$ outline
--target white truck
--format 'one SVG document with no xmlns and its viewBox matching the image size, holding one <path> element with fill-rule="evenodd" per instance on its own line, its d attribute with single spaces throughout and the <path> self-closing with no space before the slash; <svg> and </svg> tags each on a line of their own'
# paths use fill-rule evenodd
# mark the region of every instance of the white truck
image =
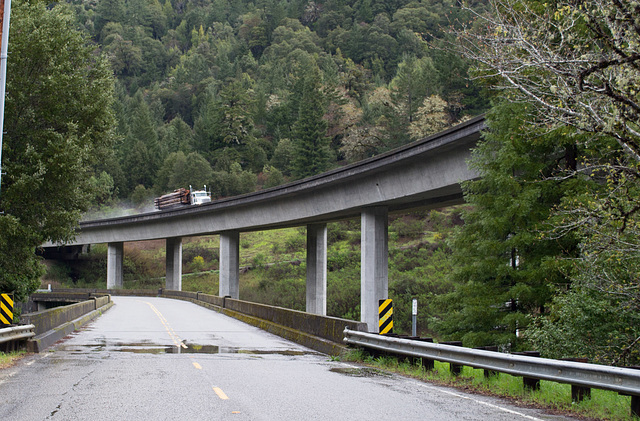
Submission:
<svg viewBox="0 0 640 421">
<path fill-rule="evenodd" d="M 198 205 L 211 202 L 211 195 L 206 189 L 206 184 L 203 190 L 193 190 L 190 185 L 188 189 L 182 188 L 175 190 L 171 193 L 169 193 L 154 199 L 155 208 L 161 210 L 181 206 Z"/>
</svg>

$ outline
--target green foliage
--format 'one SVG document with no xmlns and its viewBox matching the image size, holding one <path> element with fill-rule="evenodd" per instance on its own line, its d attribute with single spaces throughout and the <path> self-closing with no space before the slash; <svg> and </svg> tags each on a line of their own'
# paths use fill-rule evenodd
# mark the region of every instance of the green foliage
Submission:
<svg viewBox="0 0 640 421">
<path fill-rule="evenodd" d="M 172 119 L 172 120 L 159 130 L 160 142 L 166 148 L 166 152 L 171 153 L 180 151 L 187 154 L 193 151 L 193 129 L 179 116 Z"/>
<path fill-rule="evenodd" d="M 241 282 L 240 287 L 240 295 L 245 299 L 256 302 L 279 306 L 292 309 L 304 311 L 305 307 L 306 297 L 305 265 L 293 265 L 287 262 L 278 262 L 266 269 L 260 268 L 255 268 L 249 273 L 253 282 Z"/>
<path fill-rule="evenodd" d="M 60 242 L 71 238 L 82 212 L 87 210 L 92 200 L 107 190 L 108 178 L 98 175 L 102 183 L 93 178 L 92 165 L 100 160 L 111 146 L 114 122 L 111 106 L 113 99 L 113 83 L 108 66 L 102 57 L 94 54 L 93 49 L 81 33 L 75 30 L 75 23 L 68 7 L 61 5 L 50 7 L 41 2 L 18 2 L 13 2 L 12 15 L 11 45 L 12 59 L 7 62 L 7 89 L 3 143 L 2 182 L 0 209 L 3 213 L 0 217 L 0 285 L 2 289 L 15 290 L 17 300 L 21 300 L 36 288 L 42 271 L 34 250 L 46 241 Z"/>
<path fill-rule="evenodd" d="M 153 192 L 148 191 L 143 185 L 136 186 L 131 195 L 131 200 L 135 208 L 143 208 L 152 202 Z"/>
<path fill-rule="evenodd" d="M 203 257 L 201 256 L 198 256 L 194 257 L 191 263 L 192 271 L 196 272 L 202 270 L 204 266 L 205 262 Z"/>
<path fill-rule="evenodd" d="M 189 268 L 184 272 L 187 273 L 193 271 L 218 269 L 219 253 L 219 245 L 217 242 L 213 243 L 206 243 L 197 241 L 195 242 L 185 243 L 183 246 L 183 251 L 182 260 L 184 265 L 197 262 L 200 266 L 195 270 Z"/>
<path fill-rule="evenodd" d="M 91 190 L 95 192 L 95 197 L 92 201 L 94 205 L 102 205 L 107 204 L 113 199 L 115 192 L 116 194 L 113 177 L 106 172 L 107 171 L 102 171 L 98 176 L 92 175 L 90 178 L 89 182 L 91 186 Z"/>
<path fill-rule="evenodd" d="M 267 188 L 274 187 L 280 185 L 284 183 L 284 176 L 280 170 L 274 167 L 269 165 L 265 165 L 262 172 L 261 176 L 264 181 L 262 183 L 263 188 Z"/>
<path fill-rule="evenodd" d="M 591 179 L 598 181 L 599 189 L 591 189 L 573 197 L 567 197 L 549 223 L 553 229 L 547 234 L 551 239 L 571 233 L 581 236 L 579 257 L 569 262 L 574 268 L 571 287 L 568 291 L 555 297 L 551 313 L 535 318 L 536 328 L 527 334 L 537 346 L 548 346 L 549 355 L 565 355 L 573 353 L 605 364 L 637 365 L 640 361 L 640 331 L 637 327 L 640 302 L 638 271 L 640 267 L 639 221 L 637 211 L 637 204 L 639 196 L 637 163 L 628 164 L 624 158 L 618 165 L 612 164 L 589 166 Z M 561 344 L 549 345 L 551 339 L 560 335 L 566 336 Z M 613 156 L 623 157 L 622 151 L 605 156 L 610 163 Z"/>
<path fill-rule="evenodd" d="M 25 350 L 19 350 L 17 351 L 13 351 L 6 353 L 0 351 L 0 369 L 3 368 L 9 367 L 27 354 Z"/>
<path fill-rule="evenodd" d="M 604 294 L 577 284 L 568 291 L 559 294 L 554 300 L 549 316 L 535 319 L 533 326 L 526 331 L 526 336 L 547 358 L 586 358 L 591 362 L 602 364 L 637 365 L 640 360 L 640 348 L 635 344 L 640 334 L 640 313 L 635 309 L 621 305 L 621 300 L 611 294 Z"/>
<path fill-rule="evenodd" d="M 492 129 L 474 152 L 472 164 L 482 173 L 482 179 L 467 183 L 465 187 L 466 200 L 474 206 L 463 213 L 465 223 L 452 239 L 451 246 L 458 265 L 454 268 L 452 280 L 456 283 L 456 291 L 439 298 L 448 316 L 432 325 L 449 338 L 462 339 L 466 346 L 497 345 L 519 347 L 516 332 L 527 327 L 530 315 L 544 310 L 551 300 L 554 285 L 568 282 L 561 258 L 577 256 L 577 240 L 570 235 L 550 241 L 542 239 L 540 234 L 552 208 L 560 203 L 563 198 L 588 188 L 588 183 L 577 178 L 555 179 L 549 177 L 573 165 L 576 138 L 562 137 L 560 133 L 544 134 L 522 125 L 521 113 L 526 112 L 526 108 L 518 105 L 504 105 L 496 108 L 489 116 Z"/>
<path fill-rule="evenodd" d="M 232 164 L 229 171 L 215 171 L 213 175 L 213 181 L 211 185 L 212 194 L 218 197 L 224 197 L 237 195 L 254 191 L 258 176 L 248 171 L 243 170 L 238 162 Z"/>
<path fill-rule="evenodd" d="M 277 169 L 282 172 L 283 175 L 292 175 L 293 165 L 294 148 L 293 143 L 290 139 L 284 138 L 279 141 L 274 151 L 273 156 L 271 160 L 271 164 Z"/>
<path fill-rule="evenodd" d="M 0 292 L 14 294 L 14 300 L 22 302 L 39 287 L 39 278 L 44 272 L 44 268 L 40 262 L 34 255 L 34 246 L 40 238 L 27 227 L 22 225 L 18 219 L 10 215 L 0 215 Z"/>
<path fill-rule="evenodd" d="M 158 172 L 154 189 L 158 195 L 180 188 L 187 188 L 192 185 L 195 188 L 203 188 L 201 186 L 210 184 L 213 177 L 213 171 L 209 163 L 198 152 L 193 152 L 186 156 L 182 151 L 171 153 L 166 159 L 164 163 Z"/>
<path fill-rule="evenodd" d="M 128 125 L 128 132 L 123 147 L 120 151 L 122 168 L 129 174 L 129 182 L 128 187 L 130 192 L 138 185 L 142 185 L 148 188 L 152 187 L 161 157 L 161 152 L 159 144 L 156 129 L 151 112 L 151 109 L 143 97 L 142 93 L 138 92 L 133 98 L 129 106 L 131 115 L 130 123 Z"/>
<path fill-rule="evenodd" d="M 424 225 L 421 219 L 412 218 L 408 217 L 404 217 L 398 218 L 391 222 L 389 227 L 389 231 L 396 234 L 400 237 L 417 238 L 423 235 L 424 231 Z"/>
<path fill-rule="evenodd" d="M 344 318 L 354 320 L 360 320 L 360 278 L 359 267 L 352 262 L 359 260 L 359 253 L 354 251 L 353 258 L 344 260 L 344 266 L 336 267 L 327 273 L 327 315 L 335 317 Z"/>
<path fill-rule="evenodd" d="M 295 178 L 302 178 L 323 172 L 328 169 L 330 155 L 329 146 L 329 140 L 326 136 L 327 123 L 323 120 L 324 106 L 320 88 L 320 76 L 318 67 L 314 67 L 312 70 L 305 72 L 302 78 L 303 89 L 298 114 L 298 119 L 293 128 L 294 141 L 293 174 Z"/>
<path fill-rule="evenodd" d="M 437 93 L 447 102 L 446 121 L 454 121 L 466 113 L 465 104 L 476 104 L 467 110 L 475 114 L 486 108 L 486 101 L 466 78 L 467 60 L 427 48 L 423 38 L 433 41 L 445 37 L 438 27 L 448 24 L 442 16 L 461 17 L 460 9 L 446 2 L 423 4 L 400 2 L 374 2 L 307 4 L 273 1 L 262 4 L 208 0 L 186 5 L 168 2 L 107 0 L 99 3 L 73 3 L 78 27 L 88 32 L 98 52 L 104 52 L 117 79 L 118 101 L 114 105 L 120 142 L 110 152 L 111 158 L 95 166 L 98 175 L 103 170 L 114 179 L 114 194 L 121 199 L 129 197 L 138 184 L 164 192 L 174 169 L 164 164 L 169 154 L 198 152 L 216 170 L 215 181 L 223 180 L 219 194 L 252 191 L 264 185 L 269 187 L 288 181 L 288 177 L 302 178 L 331 168 L 344 158 L 359 159 L 408 142 L 408 124 L 416 116 L 423 121 L 417 131 L 424 134 L 428 118 L 416 114 L 425 96 Z M 369 107 L 369 100 L 377 87 L 394 93 L 384 106 Z M 253 188 L 244 185 L 250 178 L 242 177 L 242 187 L 230 169 L 233 161 L 255 176 Z M 270 171 L 266 181 L 261 173 L 270 164 L 283 174 Z M 231 160 L 219 165 L 222 154 Z M 175 176 L 184 184 L 186 178 Z"/>
</svg>

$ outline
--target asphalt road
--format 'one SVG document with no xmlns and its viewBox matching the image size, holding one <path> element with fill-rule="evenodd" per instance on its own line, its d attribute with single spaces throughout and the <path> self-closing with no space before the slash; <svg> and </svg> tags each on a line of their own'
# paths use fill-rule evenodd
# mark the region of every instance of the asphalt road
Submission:
<svg viewBox="0 0 640 421">
<path fill-rule="evenodd" d="M 45 352 L 24 358 L 14 367 L 0 371 L 0 420 L 302 420 L 566 420 L 534 409 L 517 408 L 499 399 L 469 394 L 338 361 L 189 302 L 159 298 L 112 297 L 117 305 L 83 329 Z"/>
</svg>

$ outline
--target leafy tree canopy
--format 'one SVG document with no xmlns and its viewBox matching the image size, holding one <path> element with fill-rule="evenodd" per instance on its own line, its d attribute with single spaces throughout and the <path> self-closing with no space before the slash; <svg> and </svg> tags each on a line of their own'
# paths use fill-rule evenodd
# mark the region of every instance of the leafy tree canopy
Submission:
<svg viewBox="0 0 640 421">
<path fill-rule="evenodd" d="M 91 185 L 92 165 L 104 155 L 112 143 L 115 123 L 111 107 L 113 99 L 113 79 L 106 61 L 94 53 L 94 47 L 89 44 L 83 34 L 75 30 L 74 18 L 67 6 L 48 7 L 45 2 L 27 2 L 19 0 L 13 3 L 11 20 L 10 49 L 7 72 L 7 90 L 5 116 L 5 134 L 3 138 L 3 171 L 0 209 L 4 212 L 0 217 L 0 291 L 16 291 L 16 299 L 22 299 L 36 288 L 41 270 L 34 254 L 35 248 L 46 241 L 61 242 L 71 238 L 78 220 L 94 199 L 95 192 Z"/>
</svg>

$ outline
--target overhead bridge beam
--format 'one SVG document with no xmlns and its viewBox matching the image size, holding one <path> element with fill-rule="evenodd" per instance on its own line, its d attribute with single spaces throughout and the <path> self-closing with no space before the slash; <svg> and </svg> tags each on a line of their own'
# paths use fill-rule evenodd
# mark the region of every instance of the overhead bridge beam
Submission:
<svg viewBox="0 0 640 421">
<path fill-rule="evenodd" d="M 219 234 L 221 239 L 219 295 L 239 298 L 239 235 L 244 232 L 300 226 L 307 226 L 307 312 L 326 314 L 326 223 L 337 220 L 361 218 L 362 228 L 361 320 L 367 322 L 371 331 L 376 331 L 377 300 L 388 298 L 388 245 L 387 222 L 389 213 L 420 208 L 437 208 L 463 203 L 461 182 L 478 178 L 477 173 L 466 165 L 486 123 L 482 116 L 437 134 L 381 155 L 321 174 L 273 188 L 200 205 L 117 218 L 81 222 L 75 238 L 69 245 L 109 243 L 107 288 L 122 287 L 123 242 L 163 239 L 167 240 L 166 272 L 167 288 L 181 290 L 181 271 L 182 237 Z M 52 243 L 43 247 L 55 247 Z"/>
</svg>

